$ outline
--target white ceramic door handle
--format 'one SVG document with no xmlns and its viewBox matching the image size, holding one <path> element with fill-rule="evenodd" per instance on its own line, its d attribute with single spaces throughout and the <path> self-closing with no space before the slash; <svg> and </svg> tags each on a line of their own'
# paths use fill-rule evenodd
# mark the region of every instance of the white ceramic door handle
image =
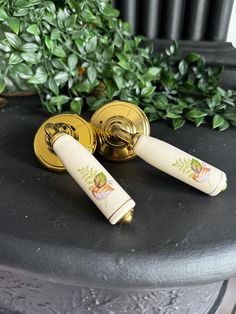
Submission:
<svg viewBox="0 0 236 314">
<path fill-rule="evenodd" d="M 167 143 L 152 137 L 144 135 L 141 135 L 135 145 L 134 148 L 134 153 L 150 164 L 159 169 L 180 180 L 209 195 L 214 196 L 227 188 L 227 179 L 224 172 L 173 146 Z"/>
<path fill-rule="evenodd" d="M 71 135 L 63 134 L 56 139 L 52 145 L 54 151 L 61 161 L 68 172 L 75 180 L 110 222 L 111 224 L 115 224 L 121 220 L 134 208 L 135 202 L 124 190 L 108 172 L 97 160 L 93 155 L 76 140 Z"/>
</svg>

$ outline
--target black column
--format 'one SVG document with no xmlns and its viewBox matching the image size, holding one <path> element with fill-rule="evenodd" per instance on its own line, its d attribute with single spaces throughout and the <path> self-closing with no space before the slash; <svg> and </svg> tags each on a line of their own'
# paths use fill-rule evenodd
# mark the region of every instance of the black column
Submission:
<svg viewBox="0 0 236 314">
<path fill-rule="evenodd" d="M 182 34 L 184 17 L 185 5 L 185 0 L 165 0 L 163 4 L 163 13 L 162 18 L 163 18 L 161 27 L 162 29 L 162 37 L 164 38 L 177 39 L 181 38 Z"/>
<path fill-rule="evenodd" d="M 139 0 L 121 0 L 117 3 L 119 4 L 119 8 L 121 12 L 121 16 L 120 14 L 121 19 L 130 23 L 131 25 L 132 32 L 136 34 L 137 33 L 138 19 L 138 14 Z"/>
<path fill-rule="evenodd" d="M 112 0 L 112 5 L 114 8 L 118 8 L 118 5 L 119 1 L 117 0 Z"/>
<path fill-rule="evenodd" d="M 211 2 L 209 18 L 207 25 L 207 39 L 212 40 L 225 41 L 227 37 L 227 34 L 231 16 L 233 4 L 234 0 L 214 0 Z"/>
<path fill-rule="evenodd" d="M 146 1 L 142 1 L 140 11 L 141 20 L 140 23 L 140 28 L 141 34 L 142 34 L 151 39 L 154 38 L 158 37 L 159 34 L 161 13 L 161 0 L 144 0 Z"/>
<path fill-rule="evenodd" d="M 187 39 L 196 41 L 203 40 L 205 36 L 206 25 L 209 11 L 210 1 L 211 0 L 190 0 L 192 1 L 187 1 L 186 6 L 186 10 L 184 26 L 184 38 Z"/>
</svg>

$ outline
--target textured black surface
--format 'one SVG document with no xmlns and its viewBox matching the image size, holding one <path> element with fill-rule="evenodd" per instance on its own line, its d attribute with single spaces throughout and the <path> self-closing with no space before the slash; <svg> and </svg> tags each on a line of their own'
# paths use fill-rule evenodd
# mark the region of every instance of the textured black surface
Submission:
<svg viewBox="0 0 236 314">
<path fill-rule="evenodd" d="M 201 286 L 161 289 L 151 289 L 146 290 L 138 289 L 133 290 L 113 289 L 106 289 L 68 285 L 60 284 L 33 278 L 28 276 L 24 276 L 4 271 L 0 271 L 0 314 L 85 314 L 89 313 L 96 314 L 168 314 L 215 314 L 219 304 L 224 295 L 226 284 L 219 282 Z"/>
<path fill-rule="evenodd" d="M 52 173 L 42 168 L 34 156 L 33 147 L 34 134 L 41 123 L 48 117 L 40 112 L 39 100 L 35 97 L 10 99 L 9 106 L 0 110 L 0 268 L 57 282 L 96 287 L 150 288 L 169 287 L 218 281 L 236 275 L 236 166 L 235 162 L 236 146 L 235 127 L 221 134 L 206 127 L 196 128 L 189 124 L 175 133 L 167 124 L 160 122 L 152 124 L 152 135 L 175 145 L 220 168 L 227 173 L 229 182 L 228 190 L 216 197 L 210 197 L 178 181 L 137 159 L 131 162 L 119 164 L 101 160 L 103 164 L 137 202 L 134 221 L 131 225 L 111 226 L 103 217 L 87 197 L 74 182 L 69 175 Z"/>
</svg>

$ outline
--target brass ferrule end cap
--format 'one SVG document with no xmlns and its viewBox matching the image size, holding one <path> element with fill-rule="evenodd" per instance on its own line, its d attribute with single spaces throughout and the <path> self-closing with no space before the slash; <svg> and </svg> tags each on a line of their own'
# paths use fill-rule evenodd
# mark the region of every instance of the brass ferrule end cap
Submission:
<svg viewBox="0 0 236 314">
<path fill-rule="evenodd" d="M 46 141 L 50 148 L 52 149 L 53 147 L 53 145 L 57 139 L 66 133 L 61 131 L 57 126 L 56 124 L 51 123 L 47 123 L 44 128 L 46 135 Z"/>
<path fill-rule="evenodd" d="M 126 214 L 124 214 L 126 215 L 122 217 L 118 223 L 121 224 L 130 224 L 132 222 L 134 214 L 134 209 L 132 209 Z"/>
</svg>

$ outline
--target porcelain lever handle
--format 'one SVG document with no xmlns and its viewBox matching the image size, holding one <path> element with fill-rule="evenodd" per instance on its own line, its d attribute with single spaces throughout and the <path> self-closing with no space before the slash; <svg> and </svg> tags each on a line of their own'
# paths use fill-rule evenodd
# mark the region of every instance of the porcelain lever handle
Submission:
<svg viewBox="0 0 236 314">
<path fill-rule="evenodd" d="M 132 211 L 135 205 L 134 201 L 124 190 L 108 172 L 87 149 L 71 136 L 67 134 L 62 133 L 52 141 L 52 148 L 61 161 L 68 172 L 80 186 L 109 221 L 112 225 L 123 220 L 128 222 L 132 217 Z"/>
<path fill-rule="evenodd" d="M 227 181 L 226 174 L 222 171 L 210 165 L 175 147 L 167 143 L 152 137 L 144 135 L 141 135 L 136 142 L 133 148 L 136 155 L 137 155 L 150 164 L 157 168 L 205 193 L 214 196 L 227 188 Z"/>
</svg>

